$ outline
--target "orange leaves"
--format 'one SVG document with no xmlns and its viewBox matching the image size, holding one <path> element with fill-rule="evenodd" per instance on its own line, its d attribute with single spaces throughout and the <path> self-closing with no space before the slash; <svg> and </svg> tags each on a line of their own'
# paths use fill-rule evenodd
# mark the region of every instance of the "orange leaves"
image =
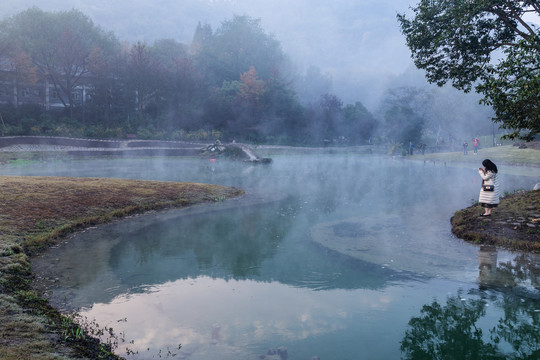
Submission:
<svg viewBox="0 0 540 360">
<path fill-rule="evenodd" d="M 262 80 L 257 79 L 257 74 L 255 69 L 252 65 L 249 70 L 240 76 L 241 82 L 241 90 L 240 94 L 241 98 L 253 104 L 258 102 L 265 91 L 264 84 Z"/>
</svg>

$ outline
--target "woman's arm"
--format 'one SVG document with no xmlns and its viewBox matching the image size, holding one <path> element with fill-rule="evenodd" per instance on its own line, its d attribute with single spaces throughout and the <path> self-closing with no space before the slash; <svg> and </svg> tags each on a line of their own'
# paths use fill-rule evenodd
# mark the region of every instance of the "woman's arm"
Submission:
<svg viewBox="0 0 540 360">
<path fill-rule="evenodd" d="M 493 172 L 489 171 L 484 171 L 483 169 L 479 169 L 479 173 L 483 180 L 485 181 L 491 179 L 493 176 Z"/>
</svg>

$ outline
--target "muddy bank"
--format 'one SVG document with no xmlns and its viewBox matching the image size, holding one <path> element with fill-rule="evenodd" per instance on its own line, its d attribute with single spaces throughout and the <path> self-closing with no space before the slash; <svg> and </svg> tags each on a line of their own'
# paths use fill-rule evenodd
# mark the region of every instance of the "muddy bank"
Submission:
<svg viewBox="0 0 540 360">
<path fill-rule="evenodd" d="M 457 237 L 476 244 L 483 244 L 500 246 L 512 250 L 518 250 L 540 252 L 540 189 L 531 191 L 521 191 L 502 198 L 498 207 L 494 209 L 490 217 L 482 217 L 478 215 L 484 212 L 478 204 L 456 212 L 451 219 L 452 231 Z"/>
</svg>

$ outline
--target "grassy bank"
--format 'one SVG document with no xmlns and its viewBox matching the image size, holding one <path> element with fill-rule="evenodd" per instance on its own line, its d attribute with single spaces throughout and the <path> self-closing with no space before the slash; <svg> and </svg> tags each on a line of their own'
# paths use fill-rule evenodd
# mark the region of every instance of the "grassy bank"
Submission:
<svg viewBox="0 0 540 360">
<path fill-rule="evenodd" d="M 519 147 L 510 145 L 488 148 L 482 148 L 478 151 L 478 155 L 474 155 L 472 150 L 468 150 L 468 155 L 464 155 L 462 151 L 438 153 L 431 153 L 423 155 L 414 155 L 408 158 L 419 160 L 421 159 L 426 160 L 441 161 L 461 163 L 470 163 L 481 164 L 482 160 L 488 158 L 498 165 L 510 165 L 529 166 L 540 167 L 540 142 L 530 143 L 528 148 L 519 149 Z"/>
<path fill-rule="evenodd" d="M 457 237 L 473 243 L 494 245 L 514 250 L 520 250 L 540 253 L 540 190 L 534 191 L 521 191 L 502 198 L 498 207 L 494 209 L 491 217 L 481 217 L 478 215 L 484 212 L 480 206 L 473 206 L 456 212 L 451 220 L 452 231 Z"/>
<path fill-rule="evenodd" d="M 70 232 L 93 225 L 108 222 L 114 219 L 151 210 L 187 206 L 200 203 L 219 201 L 244 194 L 241 190 L 220 186 L 202 184 L 91 178 L 36 177 L 0 176 L 0 359 L 33 359 L 116 358 L 107 347 L 80 333 L 80 328 L 62 316 L 30 288 L 32 276 L 29 257 L 56 242 Z"/>
</svg>

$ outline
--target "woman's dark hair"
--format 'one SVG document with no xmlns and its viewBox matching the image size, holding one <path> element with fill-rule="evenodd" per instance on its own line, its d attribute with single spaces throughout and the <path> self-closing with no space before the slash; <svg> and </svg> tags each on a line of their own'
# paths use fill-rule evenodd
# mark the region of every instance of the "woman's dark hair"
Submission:
<svg viewBox="0 0 540 360">
<path fill-rule="evenodd" d="M 496 173 L 498 172 L 497 166 L 490 160 L 489 159 L 485 159 L 482 163 L 482 164 L 486 169 L 487 170 Z"/>
</svg>

